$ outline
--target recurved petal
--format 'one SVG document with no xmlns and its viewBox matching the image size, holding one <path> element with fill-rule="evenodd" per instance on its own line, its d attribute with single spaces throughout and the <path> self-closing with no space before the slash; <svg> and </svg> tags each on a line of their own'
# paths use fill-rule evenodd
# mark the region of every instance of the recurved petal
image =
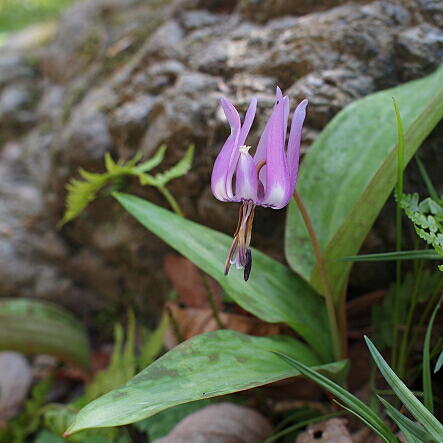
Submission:
<svg viewBox="0 0 443 443">
<path fill-rule="evenodd" d="M 232 183 L 233 177 L 239 157 L 239 152 L 238 147 L 240 146 L 239 141 L 241 130 L 241 126 L 239 114 L 235 108 L 228 100 L 223 97 L 221 101 L 221 104 L 225 114 L 231 127 L 231 134 L 235 134 L 235 139 L 234 146 L 231 152 L 227 169 L 226 178 L 226 193 L 231 201 L 234 197 L 232 187 Z"/>
<path fill-rule="evenodd" d="M 300 150 L 301 136 L 303 124 L 306 114 L 306 108 L 309 101 L 305 98 L 297 107 L 293 115 L 287 150 L 287 162 L 289 174 L 289 179 L 291 187 L 291 195 L 293 194 L 297 179 L 299 163 Z"/>
<path fill-rule="evenodd" d="M 230 173 L 231 168 L 235 170 L 235 165 L 238 159 L 238 143 L 241 127 L 240 118 L 235 108 L 229 101 L 224 98 L 221 99 L 221 104 L 231 129 L 231 133 L 222 148 L 215 161 L 211 178 L 211 188 L 213 193 L 216 198 L 222 201 L 229 201 L 233 200 L 232 185 L 232 178 L 233 172 Z M 232 164 L 234 164 L 234 168 L 232 168 Z"/>
<path fill-rule="evenodd" d="M 228 195 L 226 184 L 228 175 L 228 169 L 231 152 L 235 145 L 235 141 L 231 133 L 226 141 L 215 161 L 214 164 L 211 177 L 211 187 L 213 195 L 219 200 L 224 201 L 231 201 L 232 199 L 230 195 Z"/>
<path fill-rule="evenodd" d="M 276 99 L 273 110 L 266 124 L 259 141 L 254 157 L 254 161 L 257 165 L 261 160 L 266 160 L 267 154 L 267 144 L 269 139 L 269 135 L 270 125 L 277 107 L 278 103 L 284 102 L 284 118 L 283 118 L 285 130 L 284 133 L 284 139 L 286 139 L 286 134 L 287 122 L 289 111 L 289 100 L 287 96 L 283 97 L 281 90 L 277 85 L 276 92 Z M 266 169 L 262 168 L 259 177 L 261 182 L 266 186 L 266 175 L 265 170 Z"/>
<path fill-rule="evenodd" d="M 257 98 L 253 97 L 251 101 L 247 111 L 242 125 L 241 128 L 239 139 L 239 146 L 240 146 L 244 145 L 252 125 L 255 117 L 257 104 Z"/>
<path fill-rule="evenodd" d="M 249 147 L 242 146 L 240 149 L 240 156 L 236 171 L 235 194 L 237 200 L 251 200 L 257 204 L 257 195 L 258 181 L 256 167 L 253 159 L 248 152 Z"/>
<path fill-rule="evenodd" d="M 270 119 L 270 123 L 267 138 L 266 166 L 265 167 L 266 176 L 265 193 L 261 205 L 269 206 L 275 209 L 279 209 L 283 207 L 288 203 L 290 196 L 290 187 L 285 148 L 285 141 L 284 137 L 285 131 L 284 127 L 285 121 L 285 104 L 284 100 L 280 100 L 274 110 Z"/>
</svg>

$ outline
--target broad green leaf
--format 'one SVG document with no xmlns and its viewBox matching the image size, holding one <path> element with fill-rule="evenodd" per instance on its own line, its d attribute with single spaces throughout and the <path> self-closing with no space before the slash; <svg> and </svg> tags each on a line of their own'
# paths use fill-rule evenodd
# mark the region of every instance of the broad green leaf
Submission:
<svg viewBox="0 0 443 443">
<path fill-rule="evenodd" d="M 115 197 L 129 213 L 133 215 L 140 223 L 218 281 L 223 288 L 239 305 L 256 316 L 270 323 L 282 322 L 288 324 L 306 340 L 325 362 L 331 360 L 331 347 L 324 301 L 300 278 L 283 265 L 257 251 L 253 250 L 253 268 L 248 282 L 243 281 L 243 274 L 232 269 L 228 277 L 223 275 L 225 261 L 232 239 L 226 235 L 183 218 L 140 198 L 122 193 L 114 193 Z"/>
<path fill-rule="evenodd" d="M 355 255 L 395 185 L 397 160 L 396 149 L 397 132 L 391 97 L 394 96 L 399 106 L 405 131 L 405 162 L 408 162 L 422 142 L 443 116 L 443 66 L 434 73 L 422 79 L 370 95 L 349 105 L 330 122 L 309 150 L 301 166 L 297 189 L 312 220 L 325 260 L 334 294 L 338 297 L 345 283 L 351 264 L 336 260 L 342 257 Z M 318 271 L 305 226 L 295 204 L 291 203 L 288 213 L 286 232 L 286 257 L 291 267 L 301 276 L 322 292 Z"/>
<path fill-rule="evenodd" d="M 88 428 L 114 426 L 132 423 L 153 415 L 172 406 L 193 401 L 222 395 L 248 389 L 297 375 L 298 371 L 294 370 L 269 351 L 283 352 L 302 361 L 308 365 L 318 366 L 328 373 L 337 374 L 345 368 L 347 362 L 339 362 L 321 366 L 318 357 L 302 342 L 286 336 L 264 337 L 254 337 L 228 330 L 219 330 L 198 335 L 177 346 L 141 372 L 125 385 L 95 400 L 80 411 L 67 433 L 71 433 Z"/>
<path fill-rule="evenodd" d="M 291 356 L 277 351 L 276 355 L 289 365 L 293 367 L 303 375 L 315 382 L 335 396 L 345 404 L 344 408 L 354 414 L 362 420 L 387 443 L 397 443 L 396 438 L 380 417 L 368 406 L 359 399 L 331 380 L 303 364 L 299 359 L 295 359 Z"/>
<path fill-rule="evenodd" d="M 431 413 L 434 413 L 433 398 L 431 375 L 430 349 L 431 341 L 431 335 L 436 315 L 439 309 L 441 304 L 441 300 L 435 307 L 429 320 L 425 336 L 423 347 L 422 377 L 423 384 L 424 404 Z"/>
<path fill-rule="evenodd" d="M 386 381 L 391 387 L 397 396 L 412 415 L 427 431 L 436 441 L 441 441 L 441 437 L 443 436 L 443 426 L 433 415 L 413 394 L 388 365 L 371 341 L 365 336 L 366 343 L 376 364 Z"/>
<path fill-rule="evenodd" d="M 64 309 L 53 304 L 46 302 L 27 299 L 5 299 L 0 302 L 0 350 L 16 350 L 28 354 L 47 354 L 55 356 L 68 363 L 78 365 L 84 368 L 89 367 L 90 349 L 86 330 L 83 325 Z"/>
<path fill-rule="evenodd" d="M 388 402 L 381 397 L 377 395 L 377 396 L 380 401 L 386 408 L 386 412 L 397 425 L 405 435 L 407 433 L 412 435 L 414 440 L 410 443 L 412 443 L 416 441 L 421 442 L 428 442 L 432 441 L 431 436 L 420 426 L 415 423 L 407 417 L 402 414 Z"/>
</svg>

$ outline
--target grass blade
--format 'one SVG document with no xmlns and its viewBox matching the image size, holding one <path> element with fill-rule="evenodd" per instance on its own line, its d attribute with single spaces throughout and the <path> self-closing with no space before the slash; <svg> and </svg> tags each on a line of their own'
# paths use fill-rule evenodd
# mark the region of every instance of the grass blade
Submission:
<svg viewBox="0 0 443 443">
<path fill-rule="evenodd" d="M 376 413 L 359 399 L 326 377 L 320 374 L 299 362 L 286 355 L 277 352 L 273 352 L 293 367 L 298 370 L 301 374 L 317 383 L 325 389 L 330 392 L 343 402 L 347 407 L 344 408 L 358 416 L 362 420 L 376 433 L 386 442 L 391 443 L 396 443 L 397 441 L 394 435 L 386 425 Z"/>
<path fill-rule="evenodd" d="M 389 416 L 397 425 L 406 437 L 406 433 L 410 434 L 415 440 L 410 441 L 426 442 L 431 442 L 432 440 L 430 435 L 420 426 L 415 423 L 407 417 L 402 414 L 395 408 L 391 404 L 381 397 L 377 395 L 377 396 L 380 401 L 386 408 L 386 412 Z"/>
<path fill-rule="evenodd" d="M 441 441 L 441 437 L 443 436 L 443 426 L 432 414 L 413 394 L 388 365 L 369 338 L 365 336 L 365 340 L 375 362 L 380 371 L 397 396 L 418 422 L 422 424 L 425 429 L 429 432 L 436 441 Z"/>
<path fill-rule="evenodd" d="M 443 350 L 442 350 L 438 358 L 434 369 L 434 373 L 438 372 L 441 368 L 443 365 Z"/>
<path fill-rule="evenodd" d="M 430 249 L 424 249 L 422 250 L 398 251 L 382 253 L 369 254 L 365 254 L 353 256 L 344 257 L 338 260 L 349 262 L 373 262 L 386 261 L 409 260 L 416 260 L 420 259 L 435 260 L 441 260 L 441 256 L 435 251 Z"/>
<path fill-rule="evenodd" d="M 436 315 L 439 309 L 441 304 L 441 299 L 434 309 L 428 324 L 425 337 L 423 349 L 422 379 L 423 381 L 424 403 L 426 407 L 432 414 L 434 413 L 433 400 L 432 385 L 431 376 L 430 353 L 430 346 L 431 336 L 432 330 Z"/>
<path fill-rule="evenodd" d="M 417 155 L 415 159 L 420 173 L 428 191 L 429 195 L 433 200 L 438 201 L 440 198 L 437 192 L 430 179 L 425 167 L 423 163 Z"/>
</svg>

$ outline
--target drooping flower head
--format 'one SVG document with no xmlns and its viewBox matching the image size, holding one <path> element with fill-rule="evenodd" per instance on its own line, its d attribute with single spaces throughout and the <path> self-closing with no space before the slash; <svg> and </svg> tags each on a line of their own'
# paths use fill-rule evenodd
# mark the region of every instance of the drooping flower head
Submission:
<svg viewBox="0 0 443 443">
<path fill-rule="evenodd" d="M 278 209 L 286 207 L 295 189 L 298 170 L 302 125 L 306 114 L 307 100 L 303 100 L 297 107 L 293 115 L 287 146 L 286 139 L 290 104 L 287 96 L 283 96 L 281 91 L 277 86 L 276 99 L 272 113 L 267 122 L 253 156 L 250 154 L 251 147 L 245 144 L 255 116 L 257 103 L 256 97 L 252 99 L 242 124 L 238 113 L 234 106 L 225 98 L 221 98 L 221 105 L 231 128 L 231 132 L 215 161 L 211 179 L 212 192 L 217 199 L 226 202 L 241 202 L 241 207 L 236 232 L 225 264 L 225 274 L 229 272 L 230 265 L 235 263 L 238 269 L 243 268 L 245 282 L 249 278 L 252 262 L 252 256 L 249 248 L 254 214 L 256 205 Z"/>
</svg>

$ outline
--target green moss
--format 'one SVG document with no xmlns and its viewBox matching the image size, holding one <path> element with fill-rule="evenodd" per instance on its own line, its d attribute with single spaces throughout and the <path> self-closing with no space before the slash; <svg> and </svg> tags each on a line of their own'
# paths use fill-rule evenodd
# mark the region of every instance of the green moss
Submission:
<svg viewBox="0 0 443 443">
<path fill-rule="evenodd" d="M 63 8 L 73 3 L 75 0 L 0 0 L 0 35 L 19 30 L 29 25 L 39 22 L 55 18 Z"/>
</svg>

